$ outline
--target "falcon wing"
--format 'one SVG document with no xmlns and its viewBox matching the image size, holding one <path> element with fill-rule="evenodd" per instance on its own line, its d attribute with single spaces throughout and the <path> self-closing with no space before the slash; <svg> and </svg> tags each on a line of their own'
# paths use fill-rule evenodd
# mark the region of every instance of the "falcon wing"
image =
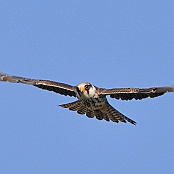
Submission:
<svg viewBox="0 0 174 174">
<path fill-rule="evenodd" d="M 15 76 L 8 75 L 6 74 L 0 73 L 0 81 L 8 82 L 19 83 L 27 84 L 35 86 L 39 88 L 40 88 L 51 91 L 58 93 L 62 95 L 67 95 L 76 97 L 76 88 L 77 87 L 66 84 L 52 81 L 46 80 L 39 80 L 26 78 Z"/>
<path fill-rule="evenodd" d="M 141 100 L 141 99 L 149 97 L 152 98 L 160 96 L 168 92 L 174 92 L 174 86 L 167 86 L 165 87 L 161 87 L 143 88 L 123 88 L 105 89 L 99 89 L 99 95 L 110 95 L 111 98 L 119 99 L 124 100 L 133 100 L 131 99 Z"/>
</svg>

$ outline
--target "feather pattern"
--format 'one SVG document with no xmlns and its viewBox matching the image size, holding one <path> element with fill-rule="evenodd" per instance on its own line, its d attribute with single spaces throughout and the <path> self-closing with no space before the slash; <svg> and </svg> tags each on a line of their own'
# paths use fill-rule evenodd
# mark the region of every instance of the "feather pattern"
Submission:
<svg viewBox="0 0 174 174">
<path fill-rule="evenodd" d="M 140 100 L 144 98 L 150 97 L 151 98 L 157 97 L 163 95 L 165 93 L 170 92 L 174 92 L 174 86 L 169 86 L 165 87 L 161 87 L 143 88 L 122 88 L 104 89 L 100 88 L 99 93 L 99 95 L 110 95 L 111 98 L 119 99 L 124 100 L 131 100 L 133 99 Z"/>
<path fill-rule="evenodd" d="M 20 83 L 32 85 L 37 87 L 40 88 L 55 92 L 63 95 L 67 95 L 76 97 L 76 88 L 77 87 L 73 86 L 66 84 L 52 81 L 48 80 L 38 80 L 34 79 L 26 78 L 15 76 L 8 75 L 6 74 L 0 73 L 0 81 L 11 82 L 16 83 Z"/>
<path fill-rule="evenodd" d="M 84 105 L 81 101 L 77 100 L 77 101 L 71 103 L 58 105 L 64 108 L 69 108 L 69 110 L 76 111 L 80 114 L 86 114 L 87 117 L 92 118 L 95 116 L 98 120 L 103 120 L 103 119 L 107 121 L 112 121 L 118 123 L 120 120 L 120 122 L 124 122 L 126 123 L 127 121 L 135 125 L 136 123 L 136 122 L 125 116 L 119 112 L 108 103 L 107 104 L 107 108 L 106 110 L 102 112 L 102 110 L 91 110 Z"/>
</svg>

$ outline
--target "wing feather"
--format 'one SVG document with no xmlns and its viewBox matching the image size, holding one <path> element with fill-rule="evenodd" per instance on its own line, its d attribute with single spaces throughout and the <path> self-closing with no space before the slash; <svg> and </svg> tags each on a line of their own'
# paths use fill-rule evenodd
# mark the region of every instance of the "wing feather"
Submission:
<svg viewBox="0 0 174 174">
<path fill-rule="evenodd" d="M 136 125 L 136 122 L 129 118 L 124 115 L 118 111 L 109 104 L 108 103 L 108 108 L 107 113 L 106 113 L 110 120 L 112 120 L 114 122 L 118 123 L 119 121 L 122 122 L 126 123 L 127 121 L 135 125 Z"/>
<path fill-rule="evenodd" d="M 104 89 L 100 88 L 99 91 L 99 95 L 110 95 L 111 98 L 119 99 L 124 100 L 131 100 L 133 99 L 140 100 L 144 98 L 150 97 L 151 98 L 157 97 L 164 94 L 168 92 L 174 92 L 174 86 L 167 86 L 165 87 L 161 87 L 143 88 L 122 88 Z"/>
<path fill-rule="evenodd" d="M 90 110 L 79 100 L 76 101 L 71 103 L 64 104 L 58 105 L 64 108 L 69 108 L 69 110 L 73 111 L 77 111 L 78 114 L 86 114 L 87 117 L 91 118 L 96 117 L 96 119 L 101 120 L 112 121 L 116 123 L 120 122 L 124 122 L 126 123 L 127 121 L 135 125 L 136 123 L 136 122 L 129 118 L 124 115 L 111 106 L 108 102 L 106 111 L 96 110 Z"/>
<path fill-rule="evenodd" d="M 89 113 L 87 109 L 83 104 L 81 101 L 77 100 L 77 101 L 65 104 L 58 105 L 64 108 L 69 108 L 69 110 L 76 111 L 77 111 L 78 114 L 82 114 L 82 115 L 88 112 L 90 118 L 91 117 L 92 119 L 92 113 Z"/>
<path fill-rule="evenodd" d="M 66 84 L 52 81 L 48 80 L 41 80 L 26 78 L 15 76 L 8 75 L 6 74 L 0 73 L 0 81 L 8 82 L 19 83 L 27 84 L 35 86 L 39 88 L 40 88 L 51 91 L 58 93 L 62 95 L 67 95 L 76 97 L 76 88 L 77 87 Z"/>
</svg>

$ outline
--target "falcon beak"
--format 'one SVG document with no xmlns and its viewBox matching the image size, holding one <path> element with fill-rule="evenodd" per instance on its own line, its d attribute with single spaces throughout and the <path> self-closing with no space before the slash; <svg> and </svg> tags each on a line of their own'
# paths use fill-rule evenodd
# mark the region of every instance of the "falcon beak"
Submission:
<svg viewBox="0 0 174 174">
<path fill-rule="evenodd" d="M 86 91 L 84 87 L 82 87 L 81 86 L 80 91 L 84 93 Z"/>
</svg>

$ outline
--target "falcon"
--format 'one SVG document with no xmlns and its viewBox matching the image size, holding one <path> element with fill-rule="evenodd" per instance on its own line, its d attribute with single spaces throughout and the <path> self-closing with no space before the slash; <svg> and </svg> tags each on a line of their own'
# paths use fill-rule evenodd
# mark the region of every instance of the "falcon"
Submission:
<svg viewBox="0 0 174 174">
<path fill-rule="evenodd" d="M 135 125 L 137 123 L 124 115 L 111 106 L 108 102 L 106 96 L 110 96 L 112 98 L 124 100 L 133 100 L 131 99 L 139 100 L 150 97 L 151 98 L 157 97 L 162 95 L 168 92 L 174 92 L 174 86 L 157 87 L 145 88 L 116 88 L 110 89 L 100 88 L 95 86 L 88 82 L 84 82 L 80 83 L 76 86 L 72 86 L 67 84 L 62 83 L 48 80 L 40 80 L 21 77 L 4 74 L 0 72 L 0 81 L 17 83 L 21 83 L 35 86 L 36 87 L 55 92 L 61 94 L 61 95 L 77 97 L 78 100 L 70 103 L 58 105 L 64 108 L 69 108 L 69 110 L 75 111 L 79 114 L 86 114 L 87 117 L 92 118 L 96 117 L 99 121 L 100 120 L 112 121 L 116 123 L 121 122 L 125 122 L 123 123 L 129 122 Z"/>
</svg>

